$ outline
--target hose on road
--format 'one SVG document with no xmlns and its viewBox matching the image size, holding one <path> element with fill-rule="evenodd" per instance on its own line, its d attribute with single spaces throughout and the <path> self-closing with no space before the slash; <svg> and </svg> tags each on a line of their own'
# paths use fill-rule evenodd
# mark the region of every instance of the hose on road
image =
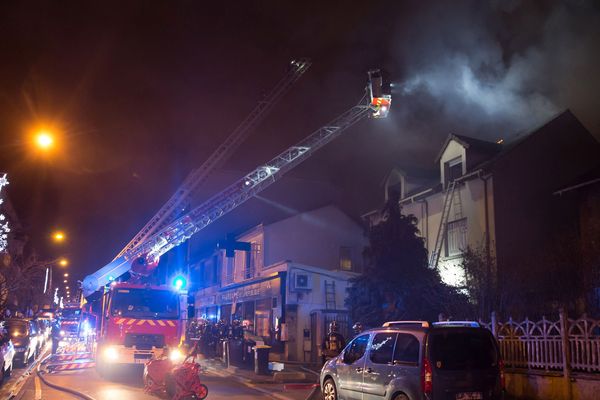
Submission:
<svg viewBox="0 0 600 400">
<path fill-rule="evenodd" d="M 86 394 L 67 387 L 62 386 L 49 382 L 44 376 L 41 370 L 41 366 L 48 358 L 53 355 L 49 355 L 43 359 L 38 365 L 37 370 L 37 375 L 43 383 L 51 388 L 68 393 L 85 400 L 97 400 L 92 397 Z"/>
</svg>

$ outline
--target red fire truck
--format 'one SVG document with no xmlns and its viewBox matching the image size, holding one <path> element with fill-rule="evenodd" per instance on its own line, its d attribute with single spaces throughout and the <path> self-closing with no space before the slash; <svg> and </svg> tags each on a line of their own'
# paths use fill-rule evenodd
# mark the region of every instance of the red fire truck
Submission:
<svg viewBox="0 0 600 400">
<path fill-rule="evenodd" d="M 104 372 L 109 365 L 116 364 L 129 364 L 144 363 L 153 357 L 159 355 L 164 351 L 168 351 L 170 358 L 174 361 L 182 359 L 183 355 L 179 349 L 184 334 L 184 320 L 183 315 L 186 308 L 182 306 L 183 297 L 176 287 L 154 286 L 124 282 L 113 282 L 104 294 L 100 332 L 97 343 L 97 366 L 100 372 Z"/>
</svg>

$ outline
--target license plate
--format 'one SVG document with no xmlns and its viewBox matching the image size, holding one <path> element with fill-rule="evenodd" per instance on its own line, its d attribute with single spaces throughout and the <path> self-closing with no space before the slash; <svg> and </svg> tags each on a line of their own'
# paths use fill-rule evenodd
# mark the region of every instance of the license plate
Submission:
<svg viewBox="0 0 600 400">
<path fill-rule="evenodd" d="M 458 400 L 482 400 L 483 398 L 482 392 L 463 392 L 461 393 L 457 393 L 455 399 Z"/>
</svg>

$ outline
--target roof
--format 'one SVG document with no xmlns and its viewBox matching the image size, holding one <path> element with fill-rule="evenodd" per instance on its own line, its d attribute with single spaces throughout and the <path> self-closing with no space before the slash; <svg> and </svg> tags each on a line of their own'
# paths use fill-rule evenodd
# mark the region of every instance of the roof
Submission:
<svg viewBox="0 0 600 400">
<path fill-rule="evenodd" d="M 443 153 L 448 145 L 450 141 L 455 140 L 467 149 L 474 150 L 479 153 L 485 154 L 489 154 L 491 156 L 497 154 L 502 150 L 503 146 L 502 144 L 487 141 L 467 136 L 462 135 L 450 134 L 446 139 L 439 152 L 435 160 L 435 163 L 438 163 Z"/>
</svg>

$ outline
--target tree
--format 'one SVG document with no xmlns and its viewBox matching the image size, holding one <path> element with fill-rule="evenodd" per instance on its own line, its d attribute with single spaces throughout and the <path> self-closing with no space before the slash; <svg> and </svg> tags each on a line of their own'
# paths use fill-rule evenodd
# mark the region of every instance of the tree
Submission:
<svg viewBox="0 0 600 400">
<path fill-rule="evenodd" d="M 46 269 L 50 263 L 37 260 L 34 254 L 27 256 L 21 256 L 14 259 L 10 259 L 0 270 L 0 313 L 3 313 L 9 301 L 13 301 L 19 304 L 23 308 L 27 308 L 44 300 L 51 294 L 43 295 L 43 291 Z"/>
<path fill-rule="evenodd" d="M 457 305 L 462 306 L 466 304 L 465 297 L 443 283 L 437 271 L 428 267 L 428 255 L 417 227 L 417 218 L 413 215 L 402 215 L 397 196 L 390 198 L 383 211 L 383 217 L 380 223 L 370 228 L 368 232 L 369 245 L 364 251 L 366 265 L 364 275 L 351 279 L 346 304 L 350 311 L 351 318 L 369 326 L 377 326 L 387 320 L 414 319 L 435 320 L 440 312 L 450 314 L 455 311 Z"/>
<path fill-rule="evenodd" d="M 498 311 L 498 302 L 496 296 L 497 281 L 496 278 L 496 260 L 488 251 L 485 245 L 478 247 L 474 247 L 468 246 L 462 253 L 461 267 L 465 275 L 465 284 L 470 300 L 476 307 L 478 316 L 482 318 L 489 318 L 491 311 Z"/>
</svg>

